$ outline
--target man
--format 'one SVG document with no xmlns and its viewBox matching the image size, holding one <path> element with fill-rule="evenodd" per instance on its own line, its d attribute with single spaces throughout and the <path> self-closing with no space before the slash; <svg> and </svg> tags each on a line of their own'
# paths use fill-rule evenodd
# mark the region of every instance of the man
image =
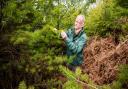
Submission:
<svg viewBox="0 0 128 89">
<path fill-rule="evenodd" d="M 69 59 L 71 56 L 75 56 L 76 57 L 72 59 L 74 60 L 67 66 L 72 70 L 75 71 L 76 67 L 81 65 L 83 61 L 83 56 L 82 52 L 86 41 L 86 34 L 84 32 L 84 28 L 83 30 L 84 24 L 85 19 L 83 15 L 79 15 L 76 17 L 75 24 L 74 28 L 68 29 L 68 31 L 66 32 L 61 32 L 61 36 L 64 40 L 66 44 L 67 50 L 67 55 Z"/>
</svg>

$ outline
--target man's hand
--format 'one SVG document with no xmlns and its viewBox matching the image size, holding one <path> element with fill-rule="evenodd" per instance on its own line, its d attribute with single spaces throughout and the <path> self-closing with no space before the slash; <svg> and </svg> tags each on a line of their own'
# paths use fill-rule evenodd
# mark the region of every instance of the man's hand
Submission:
<svg viewBox="0 0 128 89">
<path fill-rule="evenodd" d="M 64 40 L 65 39 L 67 38 L 67 34 L 63 31 L 61 32 L 61 36 Z"/>
</svg>

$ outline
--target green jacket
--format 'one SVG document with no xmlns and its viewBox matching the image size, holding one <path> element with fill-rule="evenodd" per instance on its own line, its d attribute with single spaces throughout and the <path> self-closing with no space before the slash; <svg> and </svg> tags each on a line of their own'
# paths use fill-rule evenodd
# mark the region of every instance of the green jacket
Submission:
<svg viewBox="0 0 128 89">
<path fill-rule="evenodd" d="M 79 32 L 80 33 L 76 35 L 75 33 L 75 29 L 73 28 L 69 29 L 66 33 L 67 35 L 67 39 L 65 41 L 67 48 L 67 52 L 68 58 L 72 56 L 76 56 L 73 58 L 73 62 L 72 60 L 71 65 L 78 66 L 82 64 L 83 60 L 83 53 L 82 52 L 86 42 L 86 34 L 84 33 L 84 29 L 82 28 L 83 29 Z"/>
</svg>

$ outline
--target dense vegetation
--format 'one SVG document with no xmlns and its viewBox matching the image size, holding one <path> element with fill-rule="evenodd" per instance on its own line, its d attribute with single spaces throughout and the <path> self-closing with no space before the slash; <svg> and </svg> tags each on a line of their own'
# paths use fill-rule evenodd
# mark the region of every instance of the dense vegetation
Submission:
<svg viewBox="0 0 128 89">
<path fill-rule="evenodd" d="M 74 73 L 62 66 L 64 61 L 67 61 L 67 58 L 65 54 L 65 45 L 63 41 L 60 36 L 61 30 L 66 30 L 72 26 L 73 26 L 75 18 L 78 14 L 84 14 L 86 19 L 85 26 L 85 31 L 88 37 L 95 36 L 102 36 L 100 37 L 112 36 L 114 39 L 116 44 L 125 40 L 128 39 L 128 0 L 70 0 L 1 0 L 1 7 L 0 38 L 1 36 L 0 45 L 0 85 L 1 89 L 60 89 L 83 89 L 84 80 L 90 88 L 95 89 L 105 88 L 106 89 L 122 89 L 122 86 L 128 84 L 128 65 L 125 65 L 120 68 L 120 73 L 118 78 L 113 84 L 109 85 L 97 86 L 99 85 L 94 84 L 92 80 L 90 80 L 87 74 L 83 74 L 79 67 Z M 62 74 L 68 77 L 68 81 L 63 85 L 63 81 L 59 80 L 58 76 L 62 75 Z"/>
</svg>

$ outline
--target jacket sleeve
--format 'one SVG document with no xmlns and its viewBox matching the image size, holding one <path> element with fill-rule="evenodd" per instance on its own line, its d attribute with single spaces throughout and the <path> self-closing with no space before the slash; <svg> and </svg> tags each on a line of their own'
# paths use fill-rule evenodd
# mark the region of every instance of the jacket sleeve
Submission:
<svg viewBox="0 0 128 89">
<path fill-rule="evenodd" d="M 66 44 L 69 50 L 70 50 L 74 53 L 78 53 L 81 52 L 85 44 L 86 40 L 86 35 L 84 33 L 81 38 L 80 36 L 79 42 L 76 44 L 73 42 L 72 41 L 72 40 L 67 37 L 65 41 L 66 41 Z"/>
<path fill-rule="evenodd" d="M 71 29 L 69 29 L 65 32 L 67 35 L 68 37 L 70 33 L 71 35 Z"/>
</svg>

